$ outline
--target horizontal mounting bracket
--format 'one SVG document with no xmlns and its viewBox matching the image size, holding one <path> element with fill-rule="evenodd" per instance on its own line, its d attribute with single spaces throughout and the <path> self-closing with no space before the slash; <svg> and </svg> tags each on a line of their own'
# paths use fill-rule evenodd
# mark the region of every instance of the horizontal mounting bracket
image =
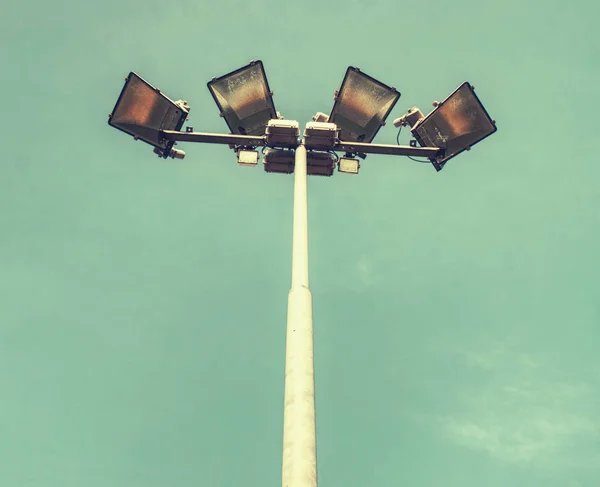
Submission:
<svg viewBox="0 0 600 487">
<path fill-rule="evenodd" d="M 444 149 L 433 147 L 416 147 L 382 144 L 351 142 L 339 141 L 331 150 L 347 153 L 361 153 L 433 158 L 443 155 Z M 257 136 L 230 134 L 219 134 L 196 132 L 183 132 L 177 131 L 165 130 L 160 132 L 165 139 L 170 141 L 193 142 L 207 143 L 249 147 L 267 146 L 266 136 Z"/>
<path fill-rule="evenodd" d="M 336 151 L 352 153 L 378 154 L 404 156 L 434 158 L 443 154 L 444 150 L 436 147 L 415 147 L 395 145 L 351 142 L 340 141 L 332 150 Z"/>
<path fill-rule="evenodd" d="M 247 147 L 258 146 L 266 146 L 266 136 L 257 136 L 230 134 L 219 134 L 196 132 L 183 132 L 177 131 L 165 130 L 160 132 L 166 140 L 172 141 L 193 142 L 243 146 Z"/>
</svg>

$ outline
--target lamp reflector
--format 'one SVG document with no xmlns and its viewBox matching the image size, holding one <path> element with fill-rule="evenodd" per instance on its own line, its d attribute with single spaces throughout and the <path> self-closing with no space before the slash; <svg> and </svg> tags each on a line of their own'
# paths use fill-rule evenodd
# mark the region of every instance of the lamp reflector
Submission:
<svg viewBox="0 0 600 487">
<path fill-rule="evenodd" d="M 349 66 L 341 86 L 328 121 L 336 124 L 340 129 L 340 137 L 341 141 L 368 143 L 372 141 L 399 98 L 401 94 L 394 88 L 388 86 L 361 72 L 358 68 Z"/>
<path fill-rule="evenodd" d="M 343 173 L 354 174 L 358 174 L 360 166 L 358 159 L 344 157 L 340 157 L 338 164 L 338 171 Z"/>
<path fill-rule="evenodd" d="M 189 108 L 185 102 L 174 102 L 135 73 L 131 72 L 126 79 L 124 86 L 108 121 L 109 125 L 122 131 L 158 148 L 168 151 L 173 145 L 173 141 L 164 141 L 160 135 L 160 130 L 180 130 L 189 112 Z"/>
<path fill-rule="evenodd" d="M 430 160 L 439 172 L 448 160 L 463 152 L 498 130 L 496 125 L 487 112 L 476 95 L 470 83 L 466 82 L 461 85 L 445 100 L 441 103 L 412 129 L 412 133 L 421 146 L 445 148 L 445 155 Z"/>
<path fill-rule="evenodd" d="M 230 130 L 232 134 L 253 135 L 264 135 L 269 120 L 278 118 L 262 62 L 254 61 L 248 65 L 223 76 L 212 80 L 206 84 Z"/>
<path fill-rule="evenodd" d="M 238 152 L 238 164 L 241 166 L 255 167 L 258 163 L 259 156 L 258 151 L 252 150 L 240 149 Z"/>
</svg>

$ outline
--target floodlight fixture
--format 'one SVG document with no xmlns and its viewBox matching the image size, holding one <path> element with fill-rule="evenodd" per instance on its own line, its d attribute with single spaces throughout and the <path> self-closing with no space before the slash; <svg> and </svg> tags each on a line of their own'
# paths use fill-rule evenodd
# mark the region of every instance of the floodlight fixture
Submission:
<svg viewBox="0 0 600 487">
<path fill-rule="evenodd" d="M 338 164 L 338 172 L 350 174 L 358 174 L 360 166 L 359 160 L 352 157 L 350 153 L 339 159 Z"/>
<path fill-rule="evenodd" d="M 332 150 L 339 141 L 339 129 L 335 123 L 321 122 L 313 121 L 306 124 L 304 135 L 304 143 L 308 150 Z"/>
<path fill-rule="evenodd" d="M 322 176 L 326 176 L 328 177 L 333 175 L 336 159 L 335 154 L 330 152 L 312 151 L 307 151 L 307 175 Z"/>
<path fill-rule="evenodd" d="M 256 167 L 258 163 L 259 155 L 258 151 L 244 148 L 240 148 L 237 152 L 238 160 L 238 164 L 241 166 L 252 167 Z"/>
<path fill-rule="evenodd" d="M 174 142 L 166 140 L 161 134 L 161 130 L 172 130 L 179 131 L 189 114 L 190 108 L 185 101 L 181 100 L 175 102 L 170 99 L 159 90 L 151 85 L 134 72 L 130 72 L 113 110 L 108 119 L 109 125 L 153 146 L 162 153 L 161 157 L 170 157 Z"/>
<path fill-rule="evenodd" d="M 290 174 L 294 172 L 295 162 L 295 150 L 267 149 L 264 151 L 263 161 L 265 172 L 276 173 Z"/>
<path fill-rule="evenodd" d="M 350 66 L 347 70 L 341 86 L 339 92 L 336 92 L 335 101 L 332 111 L 328 118 L 329 122 L 335 123 L 340 129 L 340 140 L 347 142 L 359 142 L 370 143 L 374 138 L 401 95 L 395 88 L 386 85 L 362 72 L 359 68 Z"/>
<path fill-rule="evenodd" d="M 264 135 L 269 120 L 279 118 L 275 107 L 262 62 L 260 61 L 250 61 L 250 64 L 218 78 L 213 78 L 207 85 L 216 103 L 232 134 L 251 135 Z"/>
<path fill-rule="evenodd" d="M 267 145 L 271 147 L 288 148 L 294 148 L 298 146 L 299 130 L 299 123 L 296 121 L 272 119 L 274 120 L 269 120 L 266 129 L 266 137 Z"/>
<path fill-rule="evenodd" d="M 491 119 L 475 93 L 472 85 L 465 81 L 447 98 L 442 102 L 436 105 L 435 109 L 413 126 L 411 132 L 421 146 L 430 147 L 439 147 L 445 149 L 444 154 L 430 159 L 436 170 L 440 171 L 449 160 L 494 133 L 497 129 L 495 121 Z"/>
</svg>

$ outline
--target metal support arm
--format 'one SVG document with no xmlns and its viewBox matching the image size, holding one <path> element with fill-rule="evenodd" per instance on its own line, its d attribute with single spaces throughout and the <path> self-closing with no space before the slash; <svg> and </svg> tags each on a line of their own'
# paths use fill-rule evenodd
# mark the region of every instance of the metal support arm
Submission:
<svg viewBox="0 0 600 487">
<path fill-rule="evenodd" d="M 405 156 L 432 158 L 443 154 L 443 149 L 435 147 L 415 147 L 383 144 L 379 144 L 352 142 L 339 141 L 333 148 L 334 151 L 357 153 L 366 153 Z M 161 132 L 165 139 L 170 141 L 197 142 L 228 145 L 235 146 L 266 146 L 266 136 L 257 136 L 230 134 L 219 134 L 196 132 L 183 132 L 177 131 L 165 130 Z"/>
<path fill-rule="evenodd" d="M 335 151 L 355 153 L 367 153 L 391 155 L 421 157 L 432 158 L 443 154 L 443 149 L 435 147 L 417 147 L 381 144 L 350 142 L 341 141 L 332 148 Z"/>
<path fill-rule="evenodd" d="M 247 146 L 266 146 L 266 136 L 257 136 L 230 134 L 219 134 L 196 132 L 184 132 L 168 130 L 165 130 L 160 132 L 165 139 L 171 141 L 195 142 L 230 145 Z"/>
</svg>

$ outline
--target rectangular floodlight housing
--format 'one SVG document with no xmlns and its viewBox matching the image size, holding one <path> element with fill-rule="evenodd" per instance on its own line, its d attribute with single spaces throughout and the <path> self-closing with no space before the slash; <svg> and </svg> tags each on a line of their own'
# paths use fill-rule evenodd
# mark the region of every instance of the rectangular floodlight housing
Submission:
<svg viewBox="0 0 600 487">
<path fill-rule="evenodd" d="M 238 164 L 241 166 L 254 167 L 258 164 L 258 160 L 259 156 L 258 151 L 252 150 L 240 149 L 238 152 Z"/>
<path fill-rule="evenodd" d="M 299 126 L 298 121 L 273 119 L 269 121 L 266 130 L 266 135 L 267 145 L 273 147 L 294 148 L 298 146 L 299 130 Z"/>
<path fill-rule="evenodd" d="M 211 80 L 207 85 L 216 103 L 232 134 L 251 135 L 264 135 L 269 120 L 278 118 L 262 62 L 253 60 L 250 64 L 218 78 Z"/>
<path fill-rule="evenodd" d="M 350 66 L 347 70 L 330 115 L 328 121 L 336 124 L 340 130 L 339 136 L 342 141 L 349 142 L 359 142 L 370 143 L 374 138 L 401 95 L 394 87 L 390 87 L 367 75 L 358 68 Z"/>
<path fill-rule="evenodd" d="M 183 125 L 189 113 L 189 108 L 185 102 L 174 102 L 135 73 L 130 72 L 108 121 L 109 125 L 151 145 L 163 151 L 168 154 L 175 142 L 164 140 L 160 132 L 162 130 L 172 130 L 179 131 Z"/>
<path fill-rule="evenodd" d="M 263 161 L 265 172 L 276 173 L 290 174 L 294 172 L 295 162 L 295 150 L 290 150 L 266 149 L 264 153 Z"/>
<path fill-rule="evenodd" d="M 324 176 L 328 177 L 333 175 L 335 164 L 335 155 L 329 152 L 307 151 L 307 175 Z"/>
<path fill-rule="evenodd" d="M 445 148 L 444 155 L 429 159 L 439 172 L 449 160 L 476 144 L 496 131 L 497 127 L 481 103 L 470 83 L 464 82 L 447 98 L 423 119 L 414 126 L 411 132 L 420 145 L 426 147 L 436 147 Z"/>
<path fill-rule="evenodd" d="M 330 150 L 339 142 L 339 131 L 335 123 L 321 122 L 314 121 L 307 123 L 304 131 L 305 145 L 309 150 Z"/>
<path fill-rule="evenodd" d="M 359 160 L 353 158 L 341 157 L 338 162 L 338 171 L 343 173 L 352 174 L 358 174 L 360 166 Z"/>
</svg>

